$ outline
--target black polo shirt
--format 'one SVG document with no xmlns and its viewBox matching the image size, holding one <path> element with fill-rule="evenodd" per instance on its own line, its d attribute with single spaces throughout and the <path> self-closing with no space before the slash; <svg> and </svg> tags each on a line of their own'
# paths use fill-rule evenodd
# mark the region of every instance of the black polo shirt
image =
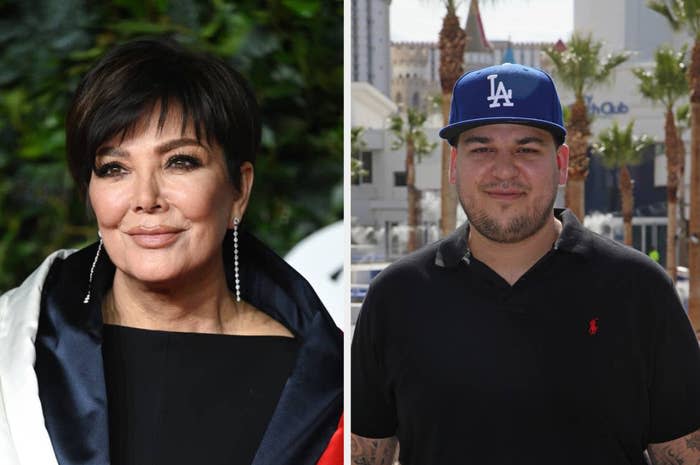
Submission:
<svg viewBox="0 0 700 465">
<path fill-rule="evenodd" d="M 373 280 L 359 316 L 352 343 L 352 433 L 371 438 L 399 437 L 401 465 L 452 464 L 644 464 L 643 452 L 649 443 L 669 441 L 700 429 L 700 349 L 675 290 L 664 270 L 642 253 L 586 230 L 569 211 L 557 211 L 564 228 L 553 248 L 512 286 L 468 253 L 466 224 L 447 238 L 393 263 Z"/>
</svg>

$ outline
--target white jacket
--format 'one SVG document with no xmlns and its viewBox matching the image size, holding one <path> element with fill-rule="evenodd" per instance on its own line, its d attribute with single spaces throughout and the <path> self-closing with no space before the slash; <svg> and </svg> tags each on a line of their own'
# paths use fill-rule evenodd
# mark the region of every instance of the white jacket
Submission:
<svg viewBox="0 0 700 465">
<path fill-rule="evenodd" d="M 38 394 L 37 378 L 34 370 L 35 354 L 35 339 L 37 331 L 42 288 L 47 274 L 55 258 L 63 258 L 71 254 L 73 250 L 59 250 L 50 255 L 20 286 L 0 296 L 0 465 L 58 465 L 45 424 L 42 408 Z"/>
<path fill-rule="evenodd" d="M 58 259 L 72 266 L 71 275 L 61 268 L 53 277 L 62 276 L 61 286 L 71 282 L 79 264 L 85 277 L 97 247 L 96 243 L 72 255 L 74 251 L 62 250 L 54 253 L 19 287 L 0 296 L 0 465 L 58 465 L 61 453 L 66 454 L 66 463 L 78 463 L 82 458 L 81 453 L 87 451 L 95 456 L 84 463 L 109 463 L 104 436 L 108 431 L 106 404 L 91 405 L 91 397 L 81 398 L 82 389 L 105 396 L 93 383 L 101 367 L 97 355 L 81 365 L 73 359 L 82 349 L 74 347 L 52 360 L 58 368 L 69 372 L 76 386 L 62 385 L 57 379 L 53 397 L 43 399 L 43 407 L 39 395 L 39 382 L 34 368 L 38 360 L 35 344 L 42 341 L 42 334 L 38 333 L 40 312 L 62 316 L 65 309 L 49 305 L 42 310 L 42 293 L 48 290 L 58 293 L 56 288 L 47 289 L 47 277 Z M 309 284 L 285 262 L 251 235 L 242 231 L 238 240 L 246 258 L 246 272 L 241 282 L 251 303 L 266 311 L 292 331 L 301 343 L 295 367 L 286 383 L 253 461 L 254 465 L 316 465 L 323 456 L 338 427 L 342 411 L 342 335 Z M 50 436 L 44 412 L 50 415 L 52 405 L 57 416 L 66 413 L 56 408 L 63 400 L 63 394 L 74 396 L 72 405 L 67 399 L 68 408 L 87 408 L 96 415 L 80 421 L 68 418 L 65 427 L 70 434 Z M 70 328 L 60 328 L 68 341 L 71 337 L 82 336 L 93 352 L 99 349 L 98 342 L 85 333 L 70 332 Z M 233 257 L 231 236 L 227 235 L 224 244 L 224 261 Z M 61 288 L 62 292 L 72 292 L 72 300 L 83 299 L 75 289 Z M 99 323 L 89 319 L 93 314 L 84 314 L 83 325 Z M 82 437 L 86 437 L 85 449 L 74 450 Z M 85 376 L 80 367 L 92 369 L 94 377 Z M 331 463 L 341 464 L 342 459 L 331 454 Z M 113 265 L 103 262 L 104 274 Z M 89 441 L 94 428 L 96 437 Z M 42 382 L 52 383 L 51 378 Z"/>
</svg>

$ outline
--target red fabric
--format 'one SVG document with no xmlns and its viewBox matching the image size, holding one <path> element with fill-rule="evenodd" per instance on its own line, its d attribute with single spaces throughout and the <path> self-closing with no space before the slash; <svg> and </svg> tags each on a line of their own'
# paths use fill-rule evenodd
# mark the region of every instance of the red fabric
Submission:
<svg viewBox="0 0 700 465">
<path fill-rule="evenodd" d="M 343 416 L 342 414 L 336 431 L 335 431 L 330 440 L 326 449 L 317 463 L 317 465 L 343 465 L 343 433 L 344 427 Z"/>
</svg>

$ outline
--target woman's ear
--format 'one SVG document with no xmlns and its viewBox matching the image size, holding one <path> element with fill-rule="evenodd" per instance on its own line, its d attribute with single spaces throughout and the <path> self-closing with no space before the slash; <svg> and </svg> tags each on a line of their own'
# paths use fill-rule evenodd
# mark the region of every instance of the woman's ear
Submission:
<svg viewBox="0 0 700 465">
<path fill-rule="evenodd" d="M 234 218 L 242 219 L 247 207 L 254 180 L 254 168 L 252 164 L 246 161 L 241 164 L 240 171 L 240 188 L 237 193 L 237 198 L 234 200 L 229 221 L 229 226 L 233 227 Z"/>
</svg>

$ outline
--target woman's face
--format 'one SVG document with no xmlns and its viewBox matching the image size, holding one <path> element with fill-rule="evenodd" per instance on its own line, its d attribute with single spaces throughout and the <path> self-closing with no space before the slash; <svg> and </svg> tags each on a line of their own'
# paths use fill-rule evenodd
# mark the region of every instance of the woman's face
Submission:
<svg viewBox="0 0 700 465">
<path fill-rule="evenodd" d="M 157 106 L 150 116 L 141 120 L 133 132 L 123 139 L 119 136 L 107 141 L 98 148 L 95 161 L 95 169 L 91 176 L 88 193 L 107 252 L 118 270 L 139 281 L 150 283 L 178 282 L 222 266 L 221 249 L 224 235 L 236 216 L 240 218 L 245 208 L 252 175 L 252 168 L 248 163 L 242 184 L 245 195 L 237 194 L 229 179 L 225 160 L 221 148 L 198 142 L 191 124 L 182 133 L 180 112 L 172 109 L 161 131 L 157 126 L 159 110 Z"/>
</svg>

